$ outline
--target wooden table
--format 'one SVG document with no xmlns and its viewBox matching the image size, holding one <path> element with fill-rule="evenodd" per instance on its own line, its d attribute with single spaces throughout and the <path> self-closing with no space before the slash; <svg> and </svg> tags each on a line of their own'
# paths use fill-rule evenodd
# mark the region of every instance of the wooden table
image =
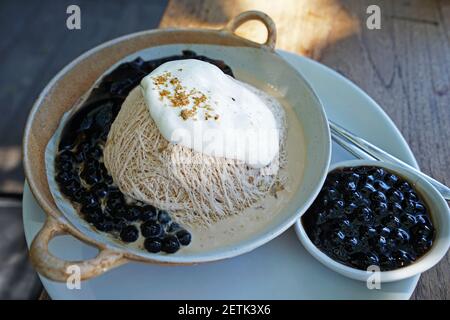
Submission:
<svg viewBox="0 0 450 320">
<path fill-rule="evenodd" d="M 411 147 L 423 171 L 450 186 L 450 89 L 450 1 L 414 0 L 409 1 L 351 0 L 238 0 L 226 1 L 170 0 L 159 27 L 220 27 L 232 17 L 245 10 L 255 9 L 264 11 L 274 19 L 278 30 L 277 48 L 288 50 L 313 58 L 336 70 L 353 81 L 377 101 L 395 122 Z M 450 299 L 450 253 L 438 266 L 423 274 L 412 299 Z M 366 25 L 366 9 L 371 3 L 381 7 L 381 30 L 367 30 Z M 239 30 L 241 34 L 252 39 L 263 41 L 265 36 L 264 29 L 257 23 L 248 23 Z"/>
</svg>

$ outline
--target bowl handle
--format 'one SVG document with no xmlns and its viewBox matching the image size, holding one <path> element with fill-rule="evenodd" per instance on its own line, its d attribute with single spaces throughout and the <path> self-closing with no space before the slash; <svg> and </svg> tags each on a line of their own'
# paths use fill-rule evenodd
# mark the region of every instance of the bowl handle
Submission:
<svg viewBox="0 0 450 320">
<path fill-rule="evenodd" d="M 74 278 L 72 277 L 79 277 L 79 280 L 85 280 L 99 275 L 105 272 L 109 269 L 116 267 L 128 262 L 128 259 L 121 253 L 102 247 L 98 247 L 99 251 L 96 257 L 87 260 L 75 261 L 66 261 L 52 255 L 49 251 L 48 244 L 56 236 L 67 234 L 74 235 L 68 231 L 68 227 L 64 224 L 59 222 L 51 216 L 48 216 L 44 226 L 34 239 L 30 248 L 30 255 L 31 261 L 39 273 L 48 278 L 55 281 L 65 282 Z"/>
<path fill-rule="evenodd" d="M 245 11 L 234 17 L 230 20 L 223 30 L 230 32 L 234 34 L 236 29 L 246 22 L 252 20 L 257 20 L 263 23 L 267 29 L 268 34 L 265 43 L 262 45 L 267 47 L 272 50 L 276 49 L 275 48 L 276 40 L 277 35 L 276 28 L 274 21 L 266 14 L 260 11 L 253 10 L 249 11 Z"/>
</svg>

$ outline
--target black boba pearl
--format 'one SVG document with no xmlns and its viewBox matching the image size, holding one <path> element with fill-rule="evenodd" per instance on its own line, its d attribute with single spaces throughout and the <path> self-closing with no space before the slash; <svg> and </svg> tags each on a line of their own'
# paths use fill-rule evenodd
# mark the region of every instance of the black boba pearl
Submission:
<svg viewBox="0 0 450 320">
<path fill-rule="evenodd" d="M 123 198 L 123 194 L 120 192 L 119 188 L 118 188 L 114 186 L 109 186 L 108 193 L 108 198 L 114 199 Z"/>
<path fill-rule="evenodd" d="M 329 188 L 328 190 L 325 190 L 325 196 L 324 196 L 327 200 L 331 201 L 335 201 L 340 199 L 341 198 L 341 194 L 339 193 L 337 189 L 333 188 Z"/>
<path fill-rule="evenodd" d="M 386 184 L 390 186 L 394 186 L 398 183 L 399 179 L 396 175 L 389 173 L 387 173 L 384 177 L 384 182 L 385 180 Z"/>
<path fill-rule="evenodd" d="M 385 237 L 383 236 L 375 236 L 369 240 L 369 244 L 373 247 L 371 248 L 375 248 L 375 250 L 379 252 L 384 253 L 388 251 L 387 245 L 387 241 Z"/>
<path fill-rule="evenodd" d="M 74 169 L 73 162 L 69 161 L 61 161 L 59 162 L 58 162 L 57 166 L 59 170 L 64 172 L 71 171 Z"/>
<path fill-rule="evenodd" d="M 125 206 L 125 200 L 121 194 L 117 197 L 114 195 L 110 193 L 109 192 L 106 202 L 106 204 L 109 208 L 114 209 Z"/>
<path fill-rule="evenodd" d="M 394 189 L 395 190 L 390 190 L 387 195 L 388 195 L 389 201 L 394 202 L 400 203 L 403 202 L 404 198 L 404 196 L 402 192 L 398 190 Z"/>
<path fill-rule="evenodd" d="M 62 193 L 70 198 L 78 198 L 78 196 L 83 190 L 83 189 L 80 183 L 76 180 L 71 180 L 62 186 L 61 189 Z"/>
<path fill-rule="evenodd" d="M 414 213 L 417 214 L 424 214 L 426 213 L 426 209 L 424 205 L 420 202 L 416 202 L 415 204 Z"/>
<path fill-rule="evenodd" d="M 407 193 L 406 194 L 412 191 L 414 191 L 413 190 L 410 184 L 406 181 L 402 181 L 397 187 L 398 190 L 403 193 Z"/>
<path fill-rule="evenodd" d="M 322 224 L 328 221 L 328 213 L 324 211 L 318 212 L 316 221 L 317 225 L 318 225 Z M 306 218 L 309 216 L 304 217 Z"/>
<path fill-rule="evenodd" d="M 326 185 L 331 187 L 338 188 L 338 187 L 340 183 L 339 178 L 333 175 L 326 177 Z"/>
<path fill-rule="evenodd" d="M 327 250 L 331 253 L 331 255 L 337 259 L 342 260 L 347 260 L 347 254 L 348 256 L 347 250 L 346 250 L 344 245 L 334 245 L 336 246 L 328 247 L 327 246 Z"/>
<path fill-rule="evenodd" d="M 122 206 L 117 206 L 108 211 L 112 217 L 113 216 L 115 218 L 119 218 L 124 219 L 126 220 L 125 216 L 127 212 L 127 207 L 124 205 L 120 205 Z"/>
<path fill-rule="evenodd" d="M 65 185 L 72 182 L 73 180 L 77 180 L 77 178 L 73 172 L 69 171 L 62 171 L 57 173 L 55 180 L 59 183 L 63 185 Z"/>
<path fill-rule="evenodd" d="M 419 214 L 415 216 L 415 219 L 416 223 L 429 226 L 430 224 L 431 226 L 431 222 L 428 216 L 423 214 Z"/>
<path fill-rule="evenodd" d="M 82 163 L 87 159 L 87 155 L 85 153 L 81 152 L 77 152 L 75 155 L 75 161 L 78 163 Z"/>
<path fill-rule="evenodd" d="M 373 253 L 369 252 L 368 253 L 364 252 L 357 252 L 351 255 L 350 256 L 350 260 L 352 264 L 356 266 L 360 269 L 365 270 L 370 266 L 379 264 L 379 259 L 377 255 Z"/>
<path fill-rule="evenodd" d="M 388 209 L 392 214 L 400 216 L 404 210 L 401 204 L 400 204 L 396 202 L 392 202 L 388 204 Z"/>
<path fill-rule="evenodd" d="M 90 190 L 90 192 L 92 192 L 94 194 L 99 198 L 105 198 L 108 194 L 108 185 L 104 183 L 97 183 L 99 184 L 95 184 Z"/>
<path fill-rule="evenodd" d="M 416 224 L 417 222 L 416 218 L 414 215 L 407 213 L 406 213 L 400 217 L 400 220 L 403 226 L 407 227 L 405 228 L 410 228 Z"/>
<path fill-rule="evenodd" d="M 433 242 L 429 237 L 425 236 L 419 236 L 421 237 L 416 237 L 414 240 L 415 247 L 417 254 L 421 255 L 428 251 L 431 247 Z"/>
<path fill-rule="evenodd" d="M 161 210 L 160 210 L 158 214 L 158 221 L 162 224 L 166 224 L 171 221 L 170 215 L 169 215 L 167 211 Z"/>
<path fill-rule="evenodd" d="M 183 228 L 178 224 L 179 223 L 173 222 L 169 224 L 166 230 L 169 234 L 170 233 L 176 232 Z"/>
<path fill-rule="evenodd" d="M 383 168 L 375 168 L 373 169 L 372 169 L 370 173 L 374 178 L 375 179 L 381 179 L 385 176 L 386 172 Z"/>
<path fill-rule="evenodd" d="M 132 206 L 127 208 L 126 208 L 124 213 L 123 216 L 126 220 L 130 221 L 134 221 L 138 220 L 141 214 L 141 208 L 136 206 Z"/>
<path fill-rule="evenodd" d="M 128 243 L 133 242 L 137 240 L 139 236 L 139 232 L 137 228 L 135 226 L 131 225 L 129 225 L 121 230 L 120 235 L 121 240 Z"/>
<path fill-rule="evenodd" d="M 89 157 L 95 159 L 95 160 L 99 160 L 102 156 L 103 154 L 103 152 L 100 147 L 96 146 L 95 146 L 90 149 L 89 148 L 88 155 Z"/>
<path fill-rule="evenodd" d="M 353 231 L 352 224 L 350 220 L 348 219 L 344 219 L 342 220 L 338 220 L 338 228 L 344 232 L 344 234 L 348 235 L 352 233 Z"/>
<path fill-rule="evenodd" d="M 404 203 L 404 208 L 405 212 L 409 213 L 410 214 L 415 214 L 416 202 L 417 201 L 407 199 Z"/>
<path fill-rule="evenodd" d="M 187 231 L 185 230 L 181 230 L 176 233 L 176 236 L 179 241 L 181 245 L 186 246 L 190 244 L 191 240 L 191 234 Z"/>
<path fill-rule="evenodd" d="M 77 160 L 82 160 L 79 162 L 86 160 L 89 156 L 89 151 L 91 147 L 91 143 L 88 141 L 84 141 L 78 145 L 76 153 Z"/>
<path fill-rule="evenodd" d="M 406 230 L 399 228 L 394 231 L 394 236 L 393 234 L 394 239 L 398 241 L 402 244 L 405 244 L 409 242 L 410 238 L 411 238 L 409 233 Z"/>
<path fill-rule="evenodd" d="M 331 210 L 333 212 L 333 216 L 337 217 L 341 217 L 343 213 L 345 205 L 344 201 L 340 200 L 334 202 L 332 207 Z"/>
<path fill-rule="evenodd" d="M 374 185 L 375 189 L 381 192 L 385 192 L 390 189 L 390 186 L 383 181 L 381 180 L 375 180 L 373 183 L 373 187 Z"/>
<path fill-rule="evenodd" d="M 413 237 L 416 238 L 425 237 L 432 238 L 434 229 L 432 226 L 428 225 L 420 224 L 418 223 L 410 229 Z"/>
<path fill-rule="evenodd" d="M 357 207 L 358 206 L 366 204 L 366 200 L 362 195 L 362 194 L 358 192 L 355 192 L 351 193 L 346 197 L 348 202 L 354 203 Z"/>
<path fill-rule="evenodd" d="M 109 185 L 113 183 L 113 178 L 109 175 L 105 175 L 107 176 L 103 176 L 103 179 L 105 183 L 109 184 Z"/>
<path fill-rule="evenodd" d="M 378 233 L 377 229 L 372 226 L 366 226 L 362 225 L 359 229 L 359 234 L 364 238 L 370 239 L 375 237 L 379 234 Z"/>
<path fill-rule="evenodd" d="M 99 169 L 94 167 L 87 167 L 83 169 L 80 176 L 87 184 L 92 185 L 96 184 L 102 181 L 102 177 L 101 173 Z"/>
<path fill-rule="evenodd" d="M 98 198 L 93 194 L 89 192 L 87 192 L 83 194 L 81 201 L 82 204 L 86 206 L 93 206 L 97 207 L 101 205 L 100 204 Z"/>
<path fill-rule="evenodd" d="M 362 176 L 359 183 L 359 187 L 363 187 L 366 184 L 372 185 L 374 184 L 376 180 L 373 175 L 365 175 L 367 176 Z"/>
<path fill-rule="evenodd" d="M 375 209 L 373 210 L 376 215 L 380 217 L 386 215 L 388 212 L 388 205 L 384 202 L 378 202 L 374 201 L 372 207 Z"/>
<path fill-rule="evenodd" d="M 164 238 L 162 242 L 162 251 L 166 252 L 167 253 L 174 253 L 179 250 L 180 246 L 180 244 L 176 236 L 173 236 L 169 235 Z"/>
<path fill-rule="evenodd" d="M 342 185 L 342 188 L 343 192 L 352 192 L 356 191 L 357 187 L 357 184 L 355 182 L 351 181 L 349 182 L 347 182 Z"/>
<path fill-rule="evenodd" d="M 377 227 L 377 230 L 380 235 L 386 238 L 388 238 L 391 234 L 391 229 L 388 227 L 381 225 Z"/>
<path fill-rule="evenodd" d="M 147 221 L 141 225 L 141 232 L 143 236 L 147 238 L 150 237 L 158 237 L 162 235 L 163 231 L 163 229 L 159 223 L 152 221 Z"/>
<path fill-rule="evenodd" d="M 376 192 L 376 189 L 371 184 L 368 183 L 364 184 L 360 190 L 361 194 L 367 197 L 371 195 L 372 193 Z"/>
<path fill-rule="evenodd" d="M 330 242 L 335 245 L 339 245 L 344 244 L 345 235 L 342 231 L 337 229 L 337 230 L 332 231 L 329 237 L 330 238 Z"/>
<path fill-rule="evenodd" d="M 416 202 L 419 201 L 419 197 L 418 197 L 417 193 L 413 192 L 415 191 L 410 191 L 410 192 L 405 194 L 406 197 L 408 201 L 412 201 Z"/>
<path fill-rule="evenodd" d="M 416 259 L 414 255 L 403 250 L 400 249 L 393 252 L 392 255 L 396 262 L 396 266 L 398 267 L 402 267 L 409 264 L 414 261 Z"/>
<path fill-rule="evenodd" d="M 82 187 L 79 189 L 65 189 L 69 186 L 65 186 L 64 188 L 63 186 L 63 193 L 71 200 L 78 203 L 81 203 L 81 200 L 85 191 L 86 190 Z"/>
<path fill-rule="evenodd" d="M 371 209 L 369 207 L 363 206 L 358 209 L 356 214 L 357 214 L 356 218 L 359 222 L 364 223 L 368 223 L 372 221 L 373 219 L 373 213 Z"/>
<path fill-rule="evenodd" d="M 344 213 L 347 215 L 352 215 L 353 213 L 358 207 L 355 203 L 351 202 L 347 204 L 344 208 Z"/>
<path fill-rule="evenodd" d="M 370 195 L 370 199 L 373 201 L 377 202 L 381 202 L 385 203 L 387 199 L 384 193 L 380 191 L 376 191 Z"/>
<path fill-rule="evenodd" d="M 98 168 L 100 171 L 103 177 L 107 176 L 108 175 L 109 175 L 108 171 L 106 167 L 103 162 L 98 162 Z"/>
<path fill-rule="evenodd" d="M 163 245 L 161 239 L 157 238 L 146 238 L 144 242 L 144 248 L 148 251 L 152 253 L 157 253 L 161 251 Z"/>
<path fill-rule="evenodd" d="M 357 250 L 358 250 L 359 246 L 359 240 L 355 237 L 349 237 L 345 239 L 345 242 L 344 247 L 346 252 L 351 254 Z"/>
<path fill-rule="evenodd" d="M 381 222 L 386 226 L 390 228 L 395 228 L 400 226 L 400 220 L 397 216 L 393 214 L 390 214 L 383 218 L 382 218 Z"/>
<path fill-rule="evenodd" d="M 145 221 L 152 220 L 156 220 L 157 218 L 157 210 L 154 206 L 150 205 L 146 205 L 142 207 L 141 211 L 140 220 Z"/>
<path fill-rule="evenodd" d="M 103 213 L 101 209 L 101 207 L 99 203 L 95 203 L 91 204 L 82 204 L 80 210 L 81 212 L 86 214 L 97 213 L 100 215 L 104 214 Z"/>
<path fill-rule="evenodd" d="M 352 182 L 356 184 L 357 186 L 360 180 L 360 175 L 356 173 L 352 172 L 350 172 L 347 176 L 346 174 L 346 178 L 348 182 Z"/>
<path fill-rule="evenodd" d="M 111 86 L 111 93 L 115 95 L 125 95 L 128 90 L 133 86 L 133 82 L 131 79 L 127 79 L 127 78 L 122 80 L 114 82 Z"/>
<path fill-rule="evenodd" d="M 396 261 L 394 257 L 389 253 L 387 253 L 380 256 L 380 269 L 383 271 L 391 270 L 396 268 Z"/>
<path fill-rule="evenodd" d="M 327 198 L 323 196 L 319 196 L 318 198 L 320 202 L 320 206 L 321 206 L 326 209 L 327 208 L 332 204 L 332 201 L 331 201 Z"/>
</svg>

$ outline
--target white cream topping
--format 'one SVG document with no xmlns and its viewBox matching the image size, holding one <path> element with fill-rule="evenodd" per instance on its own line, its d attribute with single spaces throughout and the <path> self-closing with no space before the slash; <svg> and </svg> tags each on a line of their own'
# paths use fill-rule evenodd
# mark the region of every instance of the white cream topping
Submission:
<svg viewBox="0 0 450 320">
<path fill-rule="evenodd" d="M 193 59 L 168 62 L 160 66 L 142 80 L 141 85 L 142 92 L 150 114 L 164 138 L 170 142 L 184 146 L 211 156 L 240 160 L 255 168 L 263 167 L 269 164 L 279 152 L 279 134 L 274 116 L 262 99 L 244 84 L 225 74 L 213 64 Z"/>
</svg>

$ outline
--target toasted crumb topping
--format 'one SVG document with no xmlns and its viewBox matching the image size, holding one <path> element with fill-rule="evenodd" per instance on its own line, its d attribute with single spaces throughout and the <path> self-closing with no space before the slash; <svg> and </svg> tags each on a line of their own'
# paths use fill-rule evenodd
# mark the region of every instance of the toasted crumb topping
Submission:
<svg viewBox="0 0 450 320">
<path fill-rule="evenodd" d="M 152 78 L 154 85 L 158 87 L 160 99 L 161 100 L 167 99 L 170 103 L 171 107 L 178 108 L 184 108 L 184 109 L 180 111 L 180 117 L 184 120 L 192 119 L 197 121 L 197 114 L 199 109 L 204 109 L 204 120 L 213 120 L 217 121 L 219 119 L 219 115 L 215 113 L 211 105 L 207 96 L 203 93 L 196 89 L 193 89 L 189 91 L 184 87 L 178 78 L 173 76 L 170 72 L 166 72 L 161 75 L 156 76 Z M 173 89 L 173 94 L 165 88 L 169 88 L 169 84 Z M 185 108 L 190 104 L 192 101 L 193 107 L 189 108 Z M 179 69 L 180 72 L 183 69 Z"/>
</svg>

